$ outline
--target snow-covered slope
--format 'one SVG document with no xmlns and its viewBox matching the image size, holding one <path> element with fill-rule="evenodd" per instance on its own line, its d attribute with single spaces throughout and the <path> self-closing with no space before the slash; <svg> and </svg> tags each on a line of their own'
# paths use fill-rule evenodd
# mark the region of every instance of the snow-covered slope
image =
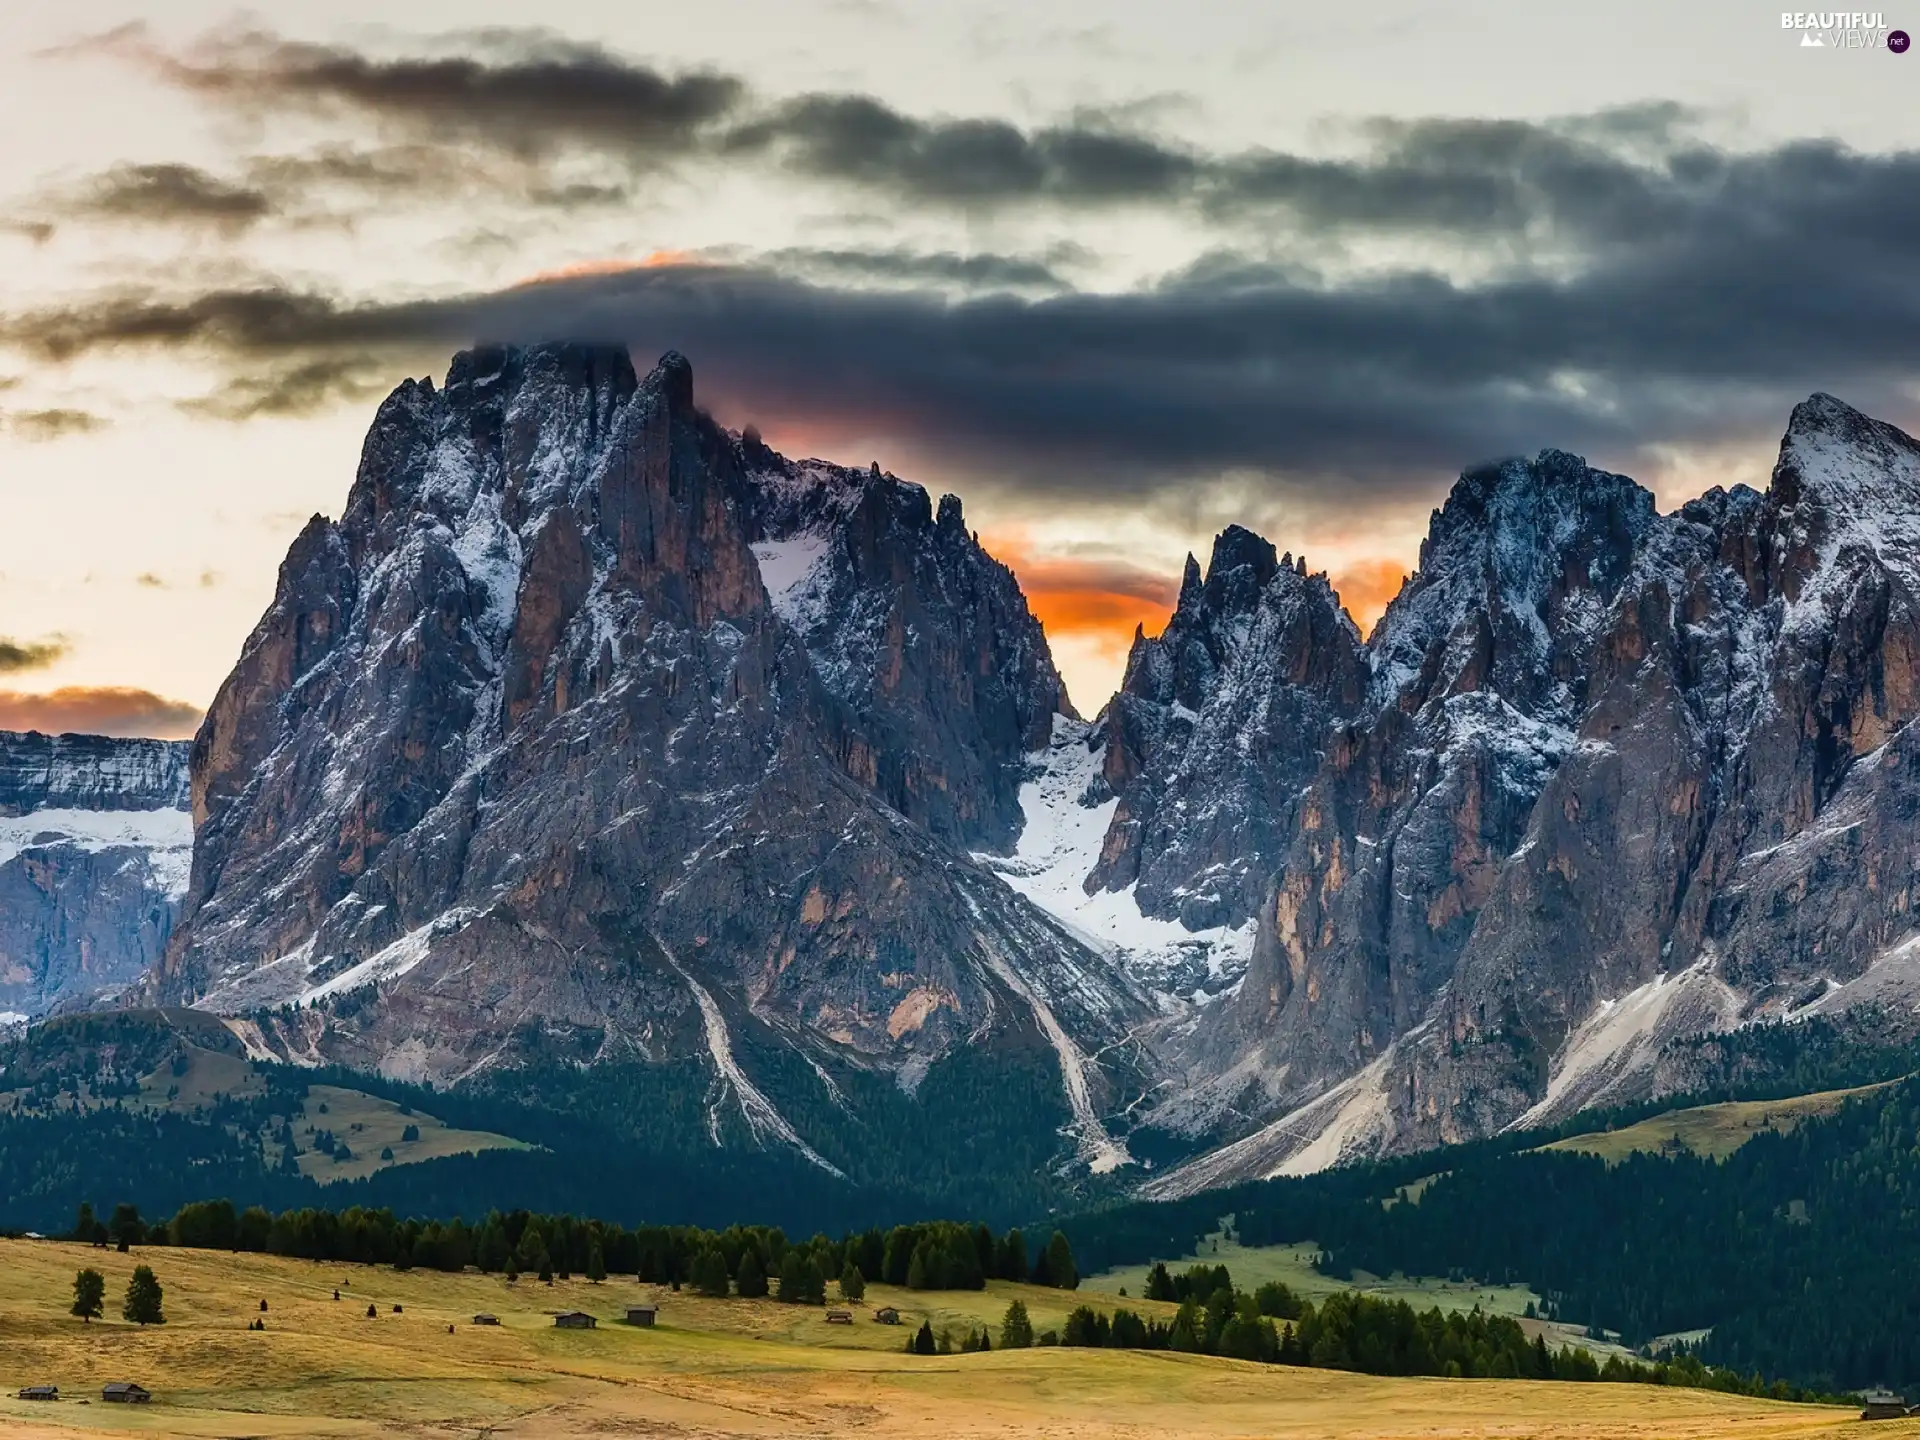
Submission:
<svg viewBox="0 0 1920 1440">
<path fill-rule="evenodd" d="M 1032 756 L 1030 775 L 1019 791 L 1023 822 L 1016 848 L 1010 857 L 981 853 L 974 857 L 1006 880 L 1009 885 L 1112 960 L 1171 1009 L 1178 998 L 1203 1005 L 1236 983 L 1245 969 L 1255 933 L 1253 922 L 1191 930 L 1179 921 L 1147 916 L 1140 908 L 1133 889 L 1113 890 L 1090 886 L 1119 800 L 1107 792 L 1102 774 L 1105 742 L 1098 727 L 1061 715 L 1055 717 L 1049 748 Z"/>
</svg>

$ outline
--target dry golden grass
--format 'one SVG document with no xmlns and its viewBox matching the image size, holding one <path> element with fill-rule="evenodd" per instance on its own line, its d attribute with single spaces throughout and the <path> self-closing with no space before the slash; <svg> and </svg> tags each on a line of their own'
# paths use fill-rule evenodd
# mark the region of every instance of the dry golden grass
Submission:
<svg viewBox="0 0 1920 1440">
<path fill-rule="evenodd" d="M 525 1142 L 488 1132 L 457 1129 L 418 1111 L 408 1114 L 392 1101 L 340 1087 L 313 1084 L 300 1113 L 292 1121 L 297 1143 L 304 1146 L 312 1143 L 305 1133 L 307 1125 L 330 1131 L 351 1150 L 353 1158 L 342 1163 L 304 1148 L 298 1158 L 302 1173 L 323 1183 L 363 1177 L 386 1167 L 490 1149 L 530 1149 Z M 408 1141 L 403 1138 L 408 1126 L 418 1127 L 418 1139 Z M 391 1148 L 394 1159 L 382 1160 L 382 1150 Z"/>
<path fill-rule="evenodd" d="M 1725 1158 L 1760 1133 L 1789 1131 L 1803 1120 L 1834 1113 L 1851 1097 L 1866 1094 L 1896 1082 L 1885 1083 L 1766 1101 L 1731 1102 L 1671 1111 L 1616 1130 L 1569 1137 L 1541 1148 L 1594 1154 L 1613 1164 L 1635 1152 L 1651 1153 L 1680 1148 L 1708 1158 Z"/>
<path fill-rule="evenodd" d="M 1542 1440 L 1696 1440 L 1837 1435 L 1852 1413 L 1645 1387 L 1383 1379 L 1175 1355 L 1046 1349 L 916 1359 L 900 1352 L 909 1329 L 875 1326 L 868 1317 L 875 1302 L 899 1303 L 909 1324 L 995 1321 L 1012 1294 L 1026 1299 L 1039 1325 L 1057 1323 L 1070 1297 L 1001 1285 L 982 1295 L 906 1295 L 875 1286 L 853 1327 L 827 1326 L 820 1310 L 652 1293 L 630 1281 L 553 1285 L 162 1249 L 127 1256 L 51 1242 L 0 1242 L 0 1384 L 57 1383 L 68 1398 L 55 1406 L 0 1399 L 0 1438 L 71 1440 L 83 1429 L 182 1437 L 360 1437 L 879 1436 L 926 1440 L 991 1440 L 1024 1435 L 1124 1440 L 1170 1435 L 1384 1440 L 1388 1437 L 1538 1437 Z M 151 1263 L 166 1287 L 167 1325 L 144 1330 L 115 1321 L 85 1325 L 65 1315 L 73 1272 L 89 1264 L 106 1273 L 111 1314 L 135 1262 Z M 113 1379 L 137 1379 L 157 1394 L 148 1408 L 103 1405 L 98 1387 Z M 662 1324 L 649 1331 L 614 1323 L 628 1302 L 657 1297 Z M 600 1330 L 557 1331 L 549 1315 L 573 1307 L 601 1316 Z M 1874 1435 L 1920 1434 L 1920 1423 L 1875 1427 Z M 480 1309 L 500 1316 L 499 1329 L 469 1324 Z M 246 1330 L 267 1298 L 266 1332 Z"/>
</svg>

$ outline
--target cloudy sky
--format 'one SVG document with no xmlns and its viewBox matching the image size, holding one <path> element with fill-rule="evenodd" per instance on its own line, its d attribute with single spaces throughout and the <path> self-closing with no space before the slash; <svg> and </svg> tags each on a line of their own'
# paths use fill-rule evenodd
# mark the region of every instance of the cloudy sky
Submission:
<svg viewBox="0 0 1920 1440">
<path fill-rule="evenodd" d="M 1748 3 L 1366 4 L 762 0 L 283 4 L 252 14 L 197 0 L 143 6 L 70 0 L 0 13 L 0 726 L 188 734 L 268 598 L 284 546 L 311 512 L 338 513 L 377 398 L 475 340 L 588 336 L 688 354 L 705 404 L 785 451 L 883 467 L 964 496 L 972 523 L 1025 582 L 1084 710 L 1112 689 L 1134 624 L 1162 622 L 1183 554 L 1239 520 L 1329 572 L 1363 625 L 1391 596 L 1452 476 L 1471 461 L 1558 445 L 1645 480 L 1668 505 L 1717 483 L 1763 483 L 1790 404 L 1820 388 L 1911 429 L 1920 422 L 1920 55 L 1802 44 L 1777 11 Z"/>
</svg>

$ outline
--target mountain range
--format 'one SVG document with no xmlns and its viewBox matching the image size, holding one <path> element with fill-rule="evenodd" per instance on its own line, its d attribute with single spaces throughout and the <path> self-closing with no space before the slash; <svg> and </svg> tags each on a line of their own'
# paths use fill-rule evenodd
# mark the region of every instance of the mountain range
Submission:
<svg viewBox="0 0 1920 1440">
<path fill-rule="evenodd" d="M 642 377 L 618 347 L 559 344 L 463 352 L 440 383 L 407 381 L 378 410 L 341 517 L 310 521 L 191 748 L 28 735 L 0 743 L 0 961 L 0 1005 L 33 1017 L 93 997 L 214 1012 L 254 1056 L 466 1088 L 569 1073 L 650 1075 L 698 1146 L 782 1157 L 817 1176 L 860 1184 L 923 1145 L 949 1170 L 989 1179 L 1038 1157 L 1060 1187 L 1128 1187 L 1157 1198 L 1549 1122 L 1584 1108 L 1688 1090 L 1702 1034 L 1821 1018 L 1877 1036 L 1911 1033 L 1920 990 L 1920 932 L 1909 919 L 1920 813 L 1920 445 L 1823 394 L 1794 408 L 1767 491 L 1717 489 L 1665 515 L 1644 487 L 1560 451 L 1468 469 L 1433 516 L 1417 568 L 1367 637 L 1322 573 L 1238 526 L 1189 563 L 1164 632 L 1136 635 L 1120 691 L 1089 721 L 1074 711 L 1015 576 L 982 548 L 959 503 L 882 471 L 787 459 L 698 407 L 689 362 L 671 353 Z"/>
</svg>

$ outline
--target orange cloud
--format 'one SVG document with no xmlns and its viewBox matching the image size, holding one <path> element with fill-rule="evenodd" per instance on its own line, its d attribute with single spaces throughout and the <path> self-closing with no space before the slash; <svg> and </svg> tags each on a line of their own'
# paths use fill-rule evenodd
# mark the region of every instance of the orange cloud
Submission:
<svg viewBox="0 0 1920 1440">
<path fill-rule="evenodd" d="M 39 693 L 0 690 L 0 730 L 36 730 L 46 733 L 87 733 L 123 737 L 191 738 L 204 713 L 197 707 L 138 688 L 70 686 Z"/>
<path fill-rule="evenodd" d="M 1364 633 L 1371 630 L 1406 579 L 1406 568 L 1402 562 L 1385 558 L 1371 558 L 1354 561 L 1331 572 L 1329 578 L 1349 615 Z"/>
<path fill-rule="evenodd" d="M 608 258 L 580 261 L 537 272 L 514 283 L 510 288 L 525 288 L 541 284 L 575 279 L 618 274 L 646 269 L 703 264 L 697 253 L 675 249 L 657 249 L 638 259 L 622 258 Z"/>
<path fill-rule="evenodd" d="M 1118 685 L 1137 626 L 1155 634 L 1164 628 L 1178 595 L 1178 575 L 1151 572 L 1123 561 L 1034 554 L 1026 534 L 1016 530 L 981 535 L 981 545 L 1013 570 L 1031 609 L 1050 637 L 1055 660 L 1074 695 L 1094 709 Z"/>
<path fill-rule="evenodd" d="M 1120 633 L 1127 642 L 1138 624 L 1156 632 L 1164 627 L 1178 595 L 1178 577 L 1148 571 L 1123 561 L 1033 554 L 1027 536 L 1017 531 L 1003 531 L 980 536 L 982 546 L 1013 570 L 1034 612 L 1050 632 L 1083 633 Z"/>
</svg>

